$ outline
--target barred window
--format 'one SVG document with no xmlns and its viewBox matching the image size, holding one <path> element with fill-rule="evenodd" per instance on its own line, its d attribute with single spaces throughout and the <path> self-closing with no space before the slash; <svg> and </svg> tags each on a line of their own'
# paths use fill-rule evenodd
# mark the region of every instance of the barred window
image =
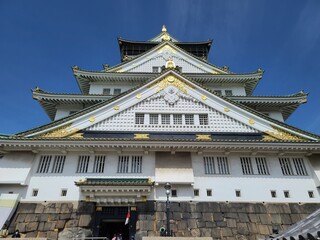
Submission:
<svg viewBox="0 0 320 240">
<path fill-rule="evenodd" d="M 41 156 L 37 171 L 37 173 L 48 173 L 52 157 L 51 155 L 44 155 L 42 156 Z"/>
<path fill-rule="evenodd" d="M 50 172 L 55 173 L 62 173 L 63 171 L 65 161 L 66 157 L 67 156 L 62 156 L 59 155 L 55 156 L 55 157 L 52 169 L 52 171 Z"/>
<path fill-rule="evenodd" d="M 225 90 L 225 95 L 228 96 L 232 96 L 233 94 L 232 90 Z"/>
<path fill-rule="evenodd" d="M 38 194 L 39 190 L 37 189 L 33 189 L 32 192 L 32 197 L 34 197 L 38 196 Z"/>
<path fill-rule="evenodd" d="M 115 88 L 113 92 L 115 96 L 116 95 L 119 95 L 121 93 L 121 89 L 119 89 Z"/>
<path fill-rule="evenodd" d="M 106 95 L 110 95 L 110 88 L 104 88 L 103 90 L 103 94 Z"/>
<path fill-rule="evenodd" d="M 251 159 L 250 157 L 240 157 L 241 165 L 243 174 L 247 175 L 251 175 L 253 174 L 253 170 L 252 166 Z"/>
<path fill-rule="evenodd" d="M 297 175 L 307 175 L 307 172 L 302 158 L 293 158 L 293 160 L 292 158 L 295 169 Z"/>
<path fill-rule="evenodd" d="M 228 160 L 227 157 L 217 157 L 217 173 L 220 174 L 229 174 Z"/>
<path fill-rule="evenodd" d="M 177 197 L 177 190 L 176 189 L 172 189 L 171 192 L 171 196 L 173 197 Z"/>
<path fill-rule="evenodd" d="M 290 198 L 290 194 L 289 190 L 284 190 L 284 197 L 286 198 Z"/>
<path fill-rule="evenodd" d="M 308 194 L 309 198 L 314 198 L 314 191 L 308 191 Z"/>
<path fill-rule="evenodd" d="M 135 124 L 144 124 L 144 114 L 138 113 L 136 113 L 135 118 Z"/>
<path fill-rule="evenodd" d="M 283 175 L 294 175 L 293 172 L 292 167 L 290 161 L 290 159 L 288 158 L 279 158 L 279 160 L 281 168 Z"/>
<path fill-rule="evenodd" d="M 212 196 L 212 190 L 210 189 L 205 190 L 207 191 L 207 196 L 210 197 Z"/>
<path fill-rule="evenodd" d="M 105 156 L 95 156 L 94 164 L 93 168 L 93 172 L 96 173 L 103 173 L 104 171 L 105 160 Z"/>
<path fill-rule="evenodd" d="M 259 175 L 269 175 L 268 166 L 267 168 L 266 158 L 264 157 L 257 157 L 255 158 L 258 172 Z"/>
<path fill-rule="evenodd" d="M 194 196 L 199 196 L 199 189 L 194 189 Z"/>
<path fill-rule="evenodd" d="M 185 114 L 185 124 L 188 125 L 194 125 L 194 115 L 192 114 Z"/>
<path fill-rule="evenodd" d="M 181 125 L 182 123 L 182 114 L 173 114 L 173 124 L 176 125 Z"/>
<path fill-rule="evenodd" d="M 152 124 L 158 124 L 158 114 L 150 114 L 149 117 L 149 123 Z"/>
<path fill-rule="evenodd" d="M 204 162 L 205 174 L 215 174 L 214 157 L 204 157 L 203 160 L 204 158 Z"/>
<path fill-rule="evenodd" d="M 142 171 L 142 156 L 132 156 L 131 169 L 131 173 L 141 173 Z"/>
<path fill-rule="evenodd" d="M 62 189 L 61 192 L 61 196 L 67 196 L 67 189 Z"/>
<path fill-rule="evenodd" d="M 129 163 L 129 156 L 119 156 L 118 163 L 118 168 L 117 172 L 120 173 L 128 173 Z"/>
<path fill-rule="evenodd" d="M 206 114 L 199 114 L 199 124 L 202 125 L 208 125 L 208 115 Z"/>
<path fill-rule="evenodd" d="M 162 114 L 161 117 L 161 123 L 165 125 L 169 125 L 170 123 L 170 114 Z"/>
<path fill-rule="evenodd" d="M 90 156 L 79 156 L 77 169 L 77 173 L 86 173 L 88 172 L 88 168 L 89 164 Z"/>
<path fill-rule="evenodd" d="M 217 95 L 222 95 L 222 91 L 220 90 L 214 90 Z"/>
<path fill-rule="evenodd" d="M 235 190 L 235 193 L 236 197 L 241 197 L 241 190 Z"/>
<path fill-rule="evenodd" d="M 271 190 L 271 196 L 272 198 L 276 198 L 277 196 L 276 191 L 275 190 Z"/>
<path fill-rule="evenodd" d="M 152 69 L 153 74 L 154 73 L 158 73 L 159 71 L 159 67 L 157 67 L 153 66 Z"/>
</svg>

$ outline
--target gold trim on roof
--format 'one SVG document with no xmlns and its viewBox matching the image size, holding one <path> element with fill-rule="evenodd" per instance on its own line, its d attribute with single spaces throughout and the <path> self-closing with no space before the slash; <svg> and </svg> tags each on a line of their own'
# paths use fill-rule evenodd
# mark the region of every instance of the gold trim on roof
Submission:
<svg viewBox="0 0 320 240">
<path fill-rule="evenodd" d="M 170 46 L 166 44 L 166 45 L 161 48 L 156 52 L 159 54 L 160 54 L 164 51 L 169 51 L 169 52 L 174 54 L 178 51 L 175 50 Z"/>
<path fill-rule="evenodd" d="M 254 123 L 255 125 L 255 120 L 253 119 L 249 119 L 249 124 L 253 125 Z"/>
<path fill-rule="evenodd" d="M 196 136 L 196 140 L 207 140 L 205 141 L 210 140 L 211 142 L 212 139 L 210 134 L 197 134 Z"/>
<path fill-rule="evenodd" d="M 224 112 L 229 112 L 231 110 L 227 107 L 225 107 L 224 110 Z"/>
<path fill-rule="evenodd" d="M 91 118 L 90 116 L 89 121 L 93 123 L 94 121 L 95 123 L 95 119 L 96 120 L 94 116 L 92 117 Z"/>
<path fill-rule="evenodd" d="M 305 140 L 304 138 L 294 135 L 279 128 L 273 126 L 271 127 L 275 130 L 273 131 L 265 131 L 266 135 L 267 134 L 271 136 L 264 136 L 263 140 L 274 140 L 276 139 L 281 140 Z M 271 137 L 274 138 L 276 138 L 275 139 L 271 139 Z"/>
<path fill-rule="evenodd" d="M 169 75 L 153 84 L 154 85 L 149 86 L 149 88 L 151 88 L 155 86 L 157 86 L 156 93 L 162 90 L 171 85 L 177 88 L 181 91 L 187 94 L 187 88 L 194 88 L 194 87 L 183 81 L 174 76 L 170 75 Z"/>
<path fill-rule="evenodd" d="M 114 110 L 119 110 L 120 107 L 118 106 L 114 106 Z"/>
<path fill-rule="evenodd" d="M 149 139 L 149 134 L 134 134 L 134 139 Z"/>
<path fill-rule="evenodd" d="M 164 24 L 162 27 L 162 32 L 167 32 L 167 30 Z"/>
<path fill-rule="evenodd" d="M 165 67 L 166 69 L 170 68 L 168 69 L 172 69 L 176 68 L 176 64 L 174 62 L 171 57 L 166 61 Z"/>
<path fill-rule="evenodd" d="M 207 100 L 207 96 L 203 95 L 201 97 L 202 100 Z"/>
<path fill-rule="evenodd" d="M 68 124 L 59 128 L 53 130 L 49 132 L 42 134 L 41 134 L 38 136 L 35 137 L 42 138 L 60 138 L 65 137 L 69 135 L 73 134 L 80 130 L 80 129 L 76 128 L 78 129 L 66 130 L 73 124 L 69 123 L 71 124 Z"/>
<path fill-rule="evenodd" d="M 140 93 L 136 95 L 136 98 L 139 99 L 143 96 L 141 95 Z"/>
</svg>

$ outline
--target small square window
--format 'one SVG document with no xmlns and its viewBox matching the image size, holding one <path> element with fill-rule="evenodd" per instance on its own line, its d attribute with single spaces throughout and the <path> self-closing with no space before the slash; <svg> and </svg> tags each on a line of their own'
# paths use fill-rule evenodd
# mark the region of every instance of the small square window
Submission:
<svg viewBox="0 0 320 240">
<path fill-rule="evenodd" d="M 199 196 L 199 189 L 194 189 L 194 196 Z"/>
<path fill-rule="evenodd" d="M 113 92 L 115 96 L 116 95 L 119 95 L 121 93 L 121 89 L 117 89 L 115 88 Z"/>
<path fill-rule="evenodd" d="M 241 197 L 241 191 L 239 190 L 235 190 L 236 197 Z"/>
<path fill-rule="evenodd" d="M 233 96 L 233 94 L 232 90 L 225 90 L 225 95 L 228 96 Z"/>
<path fill-rule="evenodd" d="M 211 189 L 207 189 L 207 196 L 210 197 L 212 196 L 212 190 Z"/>
<path fill-rule="evenodd" d="M 222 91 L 220 90 L 214 90 L 217 95 L 222 95 Z"/>
<path fill-rule="evenodd" d="M 314 198 L 314 191 L 308 191 L 309 198 Z"/>
<path fill-rule="evenodd" d="M 170 123 L 170 114 L 162 114 L 161 117 L 161 123 L 165 125 L 169 125 Z"/>
<path fill-rule="evenodd" d="M 11 194 L 15 193 L 12 191 L 7 192 L 10 194 Z"/>
<path fill-rule="evenodd" d="M 206 114 L 199 114 L 199 121 L 200 125 L 208 125 L 208 115 Z"/>
<path fill-rule="evenodd" d="M 110 95 L 110 88 L 104 88 L 103 90 L 103 94 L 106 95 Z"/>
<path fill-rule="evenodd" d="M 159 71 L 159 67 L 152 67 L 152 72 L 154 73 L 158 73 Z"/>
<path fill-rule="evenodd" d="M 288 190 L 285 190 L 284 193 L 284 197 L 286 198 L 290 198 L 290 194 Z"/>
<path fill-rule="evenodd" d="M 135 118 L 135 124 L 144 124 L 144 114 L 136 113 Z"/>
<path fill-rule="evenodd" d="M 276 191 L 275 190 L 271 190 L 271 196 L 272 198 L 276 198 L 277 196 Z"/>
<path fill-rule="evenodd" d="M 158 124 L 158 114 L 150 114 L 149 117 L 149 124 Z"/>
<path fill-rule="evenodd" d="M 35 197 L 38 195 L 38 189 L 33 189 L 32 192 L 32 196 Z"/>
<path fill-rule="evenodd" d="M 173 114 L 173 124 L 176 125 L 181 125 L 182 123 L 182 114 Z"/>
<path fill-rule="evenodd" d="M 61 192 L 61 196 L 67 196 L 67 189 L 62 189 Z"/>
<path fill-rule="evenodd" d="M 172 189 L 171 192 L 172 197 L 177 197 L 177 190 L 176 189 Z"/>
</svg>

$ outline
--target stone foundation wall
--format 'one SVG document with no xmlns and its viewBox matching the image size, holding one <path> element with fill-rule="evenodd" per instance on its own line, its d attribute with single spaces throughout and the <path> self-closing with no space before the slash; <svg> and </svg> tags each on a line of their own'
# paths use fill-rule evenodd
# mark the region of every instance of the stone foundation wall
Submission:
<svg viewBox="0 0 320 240">
<path fill-rule="evenodd" d="M 320 203 L 316 204 L 304 204 L 300 205 L 295 203 L 285 204 L 240 203 L 198 202 L 182 202 L 180 203 L 172 202 L 170 209 L 170 225 L 174 237 L 211 237 L 214 239 L 236 240 L 241 239 L 263 239 L 272 234 L 272 228 L 277 227 L 280 231 L 286 229 L 291 225 L 303 219 L 311 213 L 320 208 Z M 46 204 L 36 203 L 20 203 L 16 212 L 9 226 L 9 232 L 13 233 L 16 228 L 22 233 L 22 237 L 35 238 L 40 238 L 61 239 L 67 239 L 72 235 L 76 236 L 80 230 L 92 229 L 94 221 L 95 207 L 95 203 L 80 202 L 76 204 L 70 203 L 50 203 Z M 142 240 L 142 237 L 160 236 L 160 227 L 166 227 L 166 210 L 164 202 L 146 202 L 144 203 L 137 203 L 137 212 L 138 218 L 136 228 L 136 240 Z M 64 230 L 65 234 L 60 234 Z M 65 238 L 61 236 L 69 236 Z"/>
<path fill-rule="evenodd" d="M 67 228 L 75 229 L 82 228 L 90 228 L 92 224 L 92 217 L 95 210 L 95 204 L 81 202 L 76 206 L 72 203 L 50 203 L 46 204 L 38 203 L 20 203 L 14 216 L 9 226 L 9 233 L 12 234 L 16 228 L 19 230 L 23 237 L 30 238 L 41 238 L 58 239 L 58 233 Z"/>
<path fill-rule="evenodd" d="M 208 203 L 193 203 L 186 202 L 176 203 L 172 202 L 170 209 L 170 225 L 173 236 L 180 237 L 213 237 L 213 239 L 224 239 L 228 240 L 243 239 L 263 239 L 273 233 L 272 229 L 276 227 L 280 230 L 285 230 L 291 225 L 303 219 L 311 213 L 320 208 L 320 204 L 305 204 L 301 205 L 293 203 L 287 204 L 238 203 L 220 203 L 216 202 Z M 137 239 L 139 240 L 146 236 L 160 236 L 159 228 L 166 227 L 166 212 L 165 203 L 147 202 L 149 203 L 139 203 L 137 206 L 138 215 L 137 230 Z"/>
</svg>

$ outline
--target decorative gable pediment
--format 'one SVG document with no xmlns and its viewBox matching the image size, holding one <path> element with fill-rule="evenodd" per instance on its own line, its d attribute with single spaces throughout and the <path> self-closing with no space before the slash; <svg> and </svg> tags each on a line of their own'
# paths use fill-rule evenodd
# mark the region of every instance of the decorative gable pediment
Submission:
<svg viewBox="0 0 320 240">
<path fill-rule="evenodd" d="M 152 72 L 158 69 L 157 71 L 160 71 L 161 67 L 165 66 L 168 60 L 172 60 L 178 68 L 179 68 L 185 73 L 200 73 L 223 74 L 227 74 L 227 72 L 219 68 L 213 66 L 205 62 L 200 60 L 174 45 L 173 43 L 166 41 L 159 45 L 151 51 L 118 67 L 111 70 L 117 72 Z"/>
</svg>

